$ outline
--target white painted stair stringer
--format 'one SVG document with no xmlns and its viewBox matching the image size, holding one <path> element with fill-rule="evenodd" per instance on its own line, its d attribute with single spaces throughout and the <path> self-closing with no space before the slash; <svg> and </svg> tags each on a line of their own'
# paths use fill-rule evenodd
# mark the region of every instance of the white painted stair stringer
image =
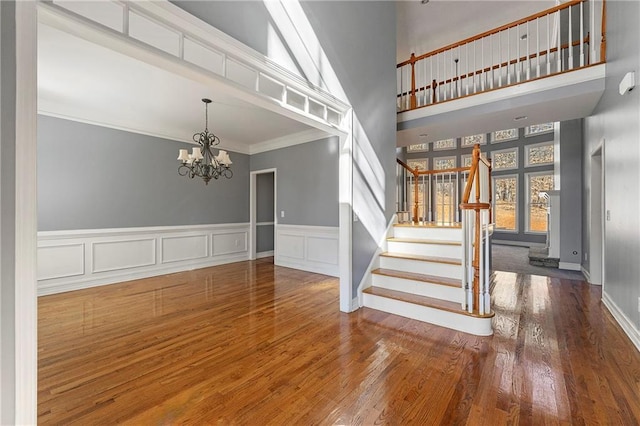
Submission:
<svg viewBox="0 0 640 426">
<path fill-rule="evenodd" d="M 363 296 L 364 305 L 370 308 L 444 327 L 480 336 L 489 336 L 493 334 L 491 317 L 475 317 L 471 316 L 438 309 L 371 294 L 364 293 Z"/>
</svg>

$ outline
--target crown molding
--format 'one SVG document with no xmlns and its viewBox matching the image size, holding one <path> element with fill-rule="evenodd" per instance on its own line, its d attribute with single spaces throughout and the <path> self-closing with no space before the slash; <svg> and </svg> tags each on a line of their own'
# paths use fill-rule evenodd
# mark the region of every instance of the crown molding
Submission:
<svg viewBox="0 0 640 426">
<path fill-rule="evenodd" d="M 318 129 L 310 129 L 304 131 L 276 138 L 255 144 L 251 145 L 249 148 L 249 154 L 251 155 L 273 150 L 287 147 L 306 143 L 326 138 L 331 136 L 333 136 L 323 131 Z"/>
</svg>

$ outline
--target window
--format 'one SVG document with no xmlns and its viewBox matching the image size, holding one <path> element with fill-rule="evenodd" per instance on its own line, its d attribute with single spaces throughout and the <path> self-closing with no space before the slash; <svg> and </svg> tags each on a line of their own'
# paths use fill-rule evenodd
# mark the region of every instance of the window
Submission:
<svg viewBox="0 0 640 426">
<path fill-rule="evenodd" d="M 492 170 L 503 170 L 518 169 L 518 147 L 510 149 L 491 152 L 492 160 Z"/>
<path fill-rule="evenodd" d="M 527 145 L 525 148 L 525 166 L 527 167 L 554 164 L 554 149 L 553 142 L 546 142 L 546 143 Z"/>
<path fill-rule="evenodd" d="M 438 157 L 433 159 L 433 169 L 436 170 L 451 169 L 456 167 L 456 159 L 455 155 L 450 157 Z"/>
<path fill-rule="evenodd" d="M 428 159 L 408 159 L 407 161 L 407 165 L 411 167 L 413 169 L 419 168 L 419 170 L 428 170 Z"/>
<path fill-rule="evenodd" d="M 461 167 L 470 167 L 472 163 L 473 157 L 472 159 L 472 154 L 465 154 L 461 156 Z"/>
<path fill-rule="evenodd" d="M 433 149 L 434 151 L 439 150 L 443 150 L 456 149 L 457 145 L 456 143 L 456 139 L 444 139 L 446 140 L 441 140 L 433 142 Z"/>
<path fill-rule="evenodd" d="M 407 148 L 407 152 L 424 152 L 428 151 L 428 143 L 420 143 L 422 144 L 417 144 L 409 145 Z"/>
<path fill-rule="evenodd" d="M 496 230 L 501 231 L 506 231 L 517 232 L 517 222 L 518 214 L 517 210 L 518 196 L 518 179 L 516 175 L 493 177 L 494 191 L 493 195 L 494 201 L 494 217 Z"/>
<path fill-rule="evenodd" d="M 518 128 L 513 128 L 511 129 L 507 129 L 495 131 L 491 133 L 491 142 L 494 143 L 504 142 L 518 139 Z"/>
<path fill-rule="evenodd" d="M 436 192 L 435 207 L 435 219 L 438 224 L 451 224 L 457 221 L 455 203 L 455 196 L 456 182 L 451 180 L 444 182 L 436 182 L 435 187 Z"/>
<path fill-rule="evenodd" d="M 553 176 L 553 172 L 543 172 L 541 173 L 530 173 L 526 175 L 527 183 L 527 211 L 526 224 L 527 232 L 546 232 L 548 228 L 547 218 L 548 206 L 548 199 L 540 194 L 541 191 L 548 191 L 553 189 L 554 185 Z"/>
<path fill-rule="evenodd" d="M 525 136 L 532 136 L 547 133 L 554 132 L 554 122 L 548 122 L 550 123 L 545 123 L 527 126 L 525 129 Z"/>
<path fill-rule="evenodd" d="M 476 135 L 466 136 L 462 138 L 461 146 L 464 147 L 469 147 L 478 144 L 482 145 L 486 144 L 486 135 L 484 134 L 478 134 Z"/>
</svg>

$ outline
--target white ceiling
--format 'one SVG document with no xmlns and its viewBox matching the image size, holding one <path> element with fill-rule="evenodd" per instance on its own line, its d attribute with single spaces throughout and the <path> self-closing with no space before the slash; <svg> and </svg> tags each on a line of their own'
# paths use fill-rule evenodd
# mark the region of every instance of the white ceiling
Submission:
<svg viewBox="0 0 640 426">
<path fill-rule="evenodd" d="M 209 107 L 209 129 L 221 139 L 221 147 L 247 154 L 255 144 L 282 139 L 295 134 L 312 130 L 309 126 L 234 98 L 226 97 L 213 88 L 156 67 L 40 23 L 38 29 L 38 108 L 40 113 L 183 141 L 191 141 L 192 134 L 204 130 L 205 118 L 204 104 L 200 100 L 207 97 L 214 101 Z"/>
</svg>

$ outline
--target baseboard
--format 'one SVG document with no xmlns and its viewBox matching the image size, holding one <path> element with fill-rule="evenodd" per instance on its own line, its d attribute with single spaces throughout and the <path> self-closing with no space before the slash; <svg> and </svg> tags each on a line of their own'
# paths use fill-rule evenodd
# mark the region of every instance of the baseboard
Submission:
<svg viewBox="0 0 640 426">
<path fill-rule="evenodd" d="M 492 244 L 503 245 L 513 246 L 528 247 L 542 248 L 546 246 L 544 244 L 528 242 L 520 241 L 500 240 L 496 239 L 492 239 L 491 242 Z"/>
<path fill-rule="evenodd" d="M 640 352 L 640 332 L 631 321 L 608 295 L 606 292 L 603 292 L 601 299 L 604 305 L 609 311 L 616 321 L 638 350 Z"/>
<path fill-rule="evenodd" d="M 339 277 L 339 227 L 276 224 L 275 256 L 274 263 L 279 266 L 288 267 L 332 276 Z"/>
<path fill-rule="evenodd" d="M 582 268 L 580 264 L 576 263 L 563 262 L 559 262 L 559 269 L 577 271 L 581 271 Z"/>
<path fill-rule="evenodd" d="M 240 261 L 249 260 L 248 241 L 249 225 L 244 223 L 207 225 L 81 230 L 44 232 L 38 233 L 38 269 L 38 295 L 46 295 L 184 271 Z"/>
<path fill-rule="evenodd" d="M 589 282 L 590 284 L 594 284 L 591 281 L 591 279 L 589 271 L 585 269 L 585 268 L 581 266 L 581 271 L 587 282 Z"/>
<path fill-rule="evenodd" d="M 268 251 L 267 251 L 256 253 L 256 259 L 257 259 L 268 257 L 273 257 L 274 255 L 274 251 L 272 250 Z"/>
</svg>

